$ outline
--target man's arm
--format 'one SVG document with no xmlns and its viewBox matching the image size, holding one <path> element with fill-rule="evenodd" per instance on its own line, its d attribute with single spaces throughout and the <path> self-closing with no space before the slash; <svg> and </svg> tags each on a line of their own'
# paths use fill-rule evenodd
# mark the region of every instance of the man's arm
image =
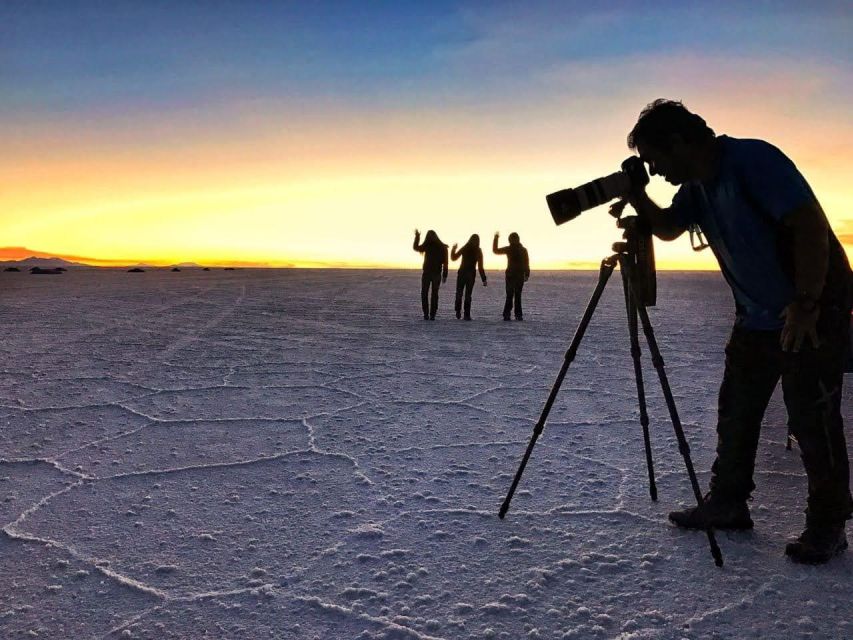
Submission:
<svg viewBox="0 0 853 640">
<path fill-rule="evenodd" d="M 461 250 L 457 251 L 458 244 L 454 243 L 452 247 L 451 254 L 451 260 L 456 261 L 462 254 Z"/>
<path fill-rule="evenodd" d="M 499 233 L 495 233 L 493 240 L 493 246 L 492 244 L 493 253 L 498 254 L 506 254 L 508 247 L 498 248 Z"/>
<path fill-rule="evenodd" d="M 524 272 L 524 278 L 526 282 L 529 278 L 530 274 L 529 260 L 529 256 L 528 252 L 525 247 L 523 250 Z"/>
<path fill-rule="evenodd" d="M 485 273 L 484 268 L 483 254 L 482 249 L 478 249 L 477 267 L 482 281 L 485 287 L 487 282 L 487 278 Z"/>
<path fill-rule="evenodd" d="M 413 250 L 420 252 L 422 252 L 423 248 L 419 246 L 420 234 L 418 230 L 416 228 L 415 232 L 413 246 Z"/>
<path fill-rule="evenodd" d="M 783 218 L 783 225 L 792 231 L 793 240 L 795 285 L 797 294 L 806 294 L 815 300 L 819 299 L 823 289 L 828 267 L 829 245 L 829 226 L 823 211 L 818 203 L 815 202 L 799 207 Z"/>
<path fill-rule="evenodd" d="M 781 336 L 781 343 L 784 350 L 798 351 L 807 337 L 814 347 L 818 346 L 816 325 L 820 310 L 817 304 L 824 287 L 828 267 L 829 245 L 829 226 L 823 211 L 817 202 L 811 202 L 795 209 L 782 219 L 782 224 L 791 232 L 793 243 L 795 298 L 782 313 L 785 321 Z"/>
<path fill-rule="evenodd" d="M 669 209 L 659 207 L 648 195 L 644 190 L 627 195 L 627 201 L 635 210 L 639 216 L 650 224 L 653 234 L 662 240 L 667 241 L 677 239 L 686 229 L 676 223 Z M 611 206 L 611 215 L 615 211 L 619 212 L 624 206 L 624 200 L 618 202 Z"/>
</svg>

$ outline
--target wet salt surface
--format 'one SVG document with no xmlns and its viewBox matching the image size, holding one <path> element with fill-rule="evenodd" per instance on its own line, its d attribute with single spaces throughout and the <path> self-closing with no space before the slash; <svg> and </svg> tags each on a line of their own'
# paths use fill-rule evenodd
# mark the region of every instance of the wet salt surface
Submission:
<svg viewBox="0 0 853 640">
<path fill-rule="evenodd" d="M 474 322 L 458 322 L 452 315 L 452 280 L 444 286 L 438 322 L 420 320 L 418 272 L 368 271 L 149 271 L 143 274 L 82 270 L 51 279 L 0 273 L 0 320 L 6 329 L 0 349 L 0 636 L 12 638 L 181 638 L 410 639 L 851 637 L 853 564 L 849 553 L 820 568 L 793 565 L 782 556 L 785 540 L 801 530 L 806 485 L 798 454 L 784 450 L 786 416 L 778 393 L 769 408 L 758 457 L 752 533 L 717 533 L 726 566 L 715 568 L 703 533 L 681 532 L 667 523 L 666 512 L 694 499 L 645 343 L 641 343 L 660 501 L 650 501 L 620 279 L 612 279 L 568 375 L 505 521 L 496 516 L 598 275 L 594 273 L 534 274 L 525 288 L 525 323 L 501 321 L 501 274 L 474 292 Z M 716 398 L 732 307 L 728 290 L 716 274 L 660 274 L 659 303 L 650 314 L 703 490 L 713 456 Z M 848 379 L 842 408 L 849 423 L 852 394 Z"/>
</svg>

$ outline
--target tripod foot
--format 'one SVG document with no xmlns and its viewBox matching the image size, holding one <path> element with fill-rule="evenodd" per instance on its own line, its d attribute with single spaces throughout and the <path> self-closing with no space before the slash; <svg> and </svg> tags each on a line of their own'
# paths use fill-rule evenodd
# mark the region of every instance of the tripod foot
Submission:
<svg viewBox="0 0 853 640">
<path fill-rule="evenodd" d="M 716 541 L 715 536 L 711 527 L 707 531 L 712 556 L 717 567 L 722 567 L 724 563 L 721 551 Z"/>
</svg>

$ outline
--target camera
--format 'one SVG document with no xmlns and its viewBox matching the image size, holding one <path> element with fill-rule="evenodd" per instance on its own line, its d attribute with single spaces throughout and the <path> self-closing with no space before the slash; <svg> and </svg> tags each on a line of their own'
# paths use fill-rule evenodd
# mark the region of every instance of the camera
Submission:
<svg viewBox="0 0 853 640">
<path fill-rule="evenodd" d="M 618 197 L 624 196 L 632 190 L 641 188 L 649 183 L 649 177 L 642 160 L 632 155 L 621 163 L 621 171 L 592 181 L 573 189 L 566 189 L 552 193 L 545 197 L 555 223 L 559 225 L 575 218 L 583 212 Z M 656 270 L 651 227 L 646 221 L 637 216 L 618 217 L 617 227 L 623 230 L 624 241 L 613 244 L 613 250 L 630 261 L 632 289 L 638 305 L 646 307 L 656 306 Z"/>
<path fill-rule="evenodd" d="M 583 212 L 618 197 L 626 195 L 630 190 L 642 187 L 649 183 L 649 178 L 642 160 L 635 156 L 631 156 L 622 162 L 620 171 L 592 181 L 573 189 L 564 189 L 547 195 L 546 200 L 555 224 L 560 225 L 575 218 Z"/>
</svg>

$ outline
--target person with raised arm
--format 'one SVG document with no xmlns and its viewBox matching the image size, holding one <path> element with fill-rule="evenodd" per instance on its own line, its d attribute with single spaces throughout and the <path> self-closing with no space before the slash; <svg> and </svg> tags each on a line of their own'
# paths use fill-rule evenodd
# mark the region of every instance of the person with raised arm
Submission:
<svg viewBox="0 0 853 640">
<path fill-rule="evenodd" d="M 423 269 L 421 281 L 421 300 L 424 320 L 435 320 L 438 307 L 438 296 L 440 284 L 446 281 L 448 273 L 448 246 L 442 242 L 434 230 L 428 230 L 422 244 L 420 242 L 420 232 L 416 228 L 413 245 L 413 249 L 418 252 L 424 254 Z"/>
<path fill-rule="evenodd" d="M 464 320 L 471 321 L 471 309 L 472 293 L 477 272 L 479 272 L 483 286 L 487 286 L 487 277 L 484 270 L 483 261 L 483 253 L 480 247 L 480 239 L 478 234 L 473 234 L 462 248 L 457 250 L 458 245 L 454 243 L 451 253 L 451 258 L 454 262 L 461 257 L 462 258 L 457 275 L 455 305 L 456 319 L 462 318 L 463 298 L 464 293 Z"/>
<path fill-rule="evenodd" d="M 521 295 L 524 284 L 529 278 L 530 274 L 528 251 L 520 242 L 519 236 L 515 231 L 509 234 L 509 245 L 502 247 L 498 246 L 500 232 L 496 232 L 493 239 L 493 253 L 507 256 L 507 268 L 505 273 L 506 289 L 506 300 L 503 311 L 503 319 L 508 322 L 512 311 L 516 321 L 523 321 L 523 312 Z"/>
</svg>

